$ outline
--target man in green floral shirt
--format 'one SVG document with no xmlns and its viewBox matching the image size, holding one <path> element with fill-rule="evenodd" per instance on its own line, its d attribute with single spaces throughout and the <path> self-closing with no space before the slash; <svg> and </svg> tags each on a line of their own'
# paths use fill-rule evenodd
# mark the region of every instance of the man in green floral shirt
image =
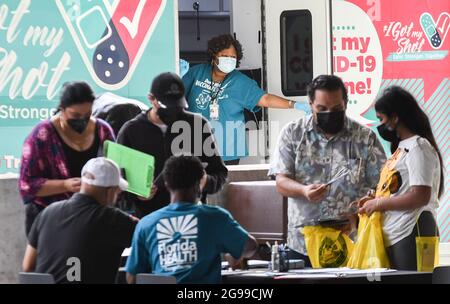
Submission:
<svg viewBox="0 0 450 304">
<path fill-rule="evenodd" d="M 303 258 L 308 265 L 309 261 L 307 256 L 304 239 L 299 228 L 315 221 L 322 220 L 339 220 L 348 218 L 350 212 L 350 204 L 367 193 L 371 189 L 375 188 L 378 181 L 381 168 L 386 159 L 383 149 L 374 132 L 352 120 L 345 115 L 348 100 L 346 88 L 339 77 L 328 75 L 321 75 L 314 79 L 308 88 L 308 94 L 313 114 L 304 117 L 285 126 L 280 134 L 269 172 L 269 176 L 276 176 L 277 190 L 284 196 L 288 197 L 288 245 L 293 252 L 292 258 Z M 327 186 L 328 182 L 342 170 L 349 173 Z"/>
</svg>

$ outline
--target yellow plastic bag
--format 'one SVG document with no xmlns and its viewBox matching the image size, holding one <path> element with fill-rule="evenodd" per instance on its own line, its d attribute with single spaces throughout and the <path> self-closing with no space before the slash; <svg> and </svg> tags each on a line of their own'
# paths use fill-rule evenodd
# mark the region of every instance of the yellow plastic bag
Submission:
<svg viewBox="0 0 450 304">
<path fill-rule="evenodd" d="M 417 271 L 429 272 L 433 271 L 435 267 L 439 265 L 439 237 L 432 236 L 434 237 L 416 237 L 416 243 L 417 265 Z"/>
<path fill-rule="evenodd" d="M 305 226 L 302 232 L 305 237 L 305 241 L 307 252 L 313 268 L 328 268 L 345 267 L 349 257 L 353 249 L 353 242 L 347 235 L 338 230 L 329 227 L 313 226 Z"/>
<path fill-rule="evenodd" d="M 347 266 L 351 268 L 363 269 L 378 268 L 389 268 L 389 261 L 384 244 L 381 222 L 381 212 L 375 212 L 369 217 L 365 214 L 359 216 L 360 220 L 358 228 L 358 236 L 351 256 L 348 262 Z"/>
<path fill-rule="evenodd" d="M 420 231 L 418 222 L 417 220 L 416 225 L 418 235 L 416 238 L 416 249 L 417 267 L 417 271 L 429 272 L 433 271 L 435 267 L 439 265 L 439 237 L 437 231 L 437 227 L 436 225 L 435 236 L 429 236 L 425 237 L 420 235 Z"/>
</svg>

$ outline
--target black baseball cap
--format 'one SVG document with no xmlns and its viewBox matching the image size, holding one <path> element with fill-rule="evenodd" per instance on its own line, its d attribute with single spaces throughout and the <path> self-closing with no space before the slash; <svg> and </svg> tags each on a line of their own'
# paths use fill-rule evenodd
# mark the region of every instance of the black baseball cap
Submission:
<svg viewBox="0 0 450 304">
<path fill-rule="evenodd" d="M 154 96 L 161 107 L 166 108 L 188 108 L 188 105 L 184 95 L 185 93 L 184 85 L 181 79 L 177 74 L 168 72 L 157 75 L 153 80 L 151 87 L 150 93 Z"/>
</svg>

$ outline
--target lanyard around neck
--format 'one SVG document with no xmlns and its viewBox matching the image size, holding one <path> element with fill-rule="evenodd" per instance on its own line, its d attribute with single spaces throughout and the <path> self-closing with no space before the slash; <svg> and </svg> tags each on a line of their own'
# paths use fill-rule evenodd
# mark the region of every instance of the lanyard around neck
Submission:
<svg viewBox="0 0 450 304">
<path fill-rule="evenodd" d="M 213 90 L 215 86 L 216 82 L 214 82 L 213 77 L 213 73 L 211 73 L 211 95 L 210 93 L 211 101 L 214 103 L 216 103 L 221 90 L 222 86 L 226 79 L 228 75 L 227 74 L 223 80 L 219 82 L 219 85 L 216 91 Z"/>
</svg>

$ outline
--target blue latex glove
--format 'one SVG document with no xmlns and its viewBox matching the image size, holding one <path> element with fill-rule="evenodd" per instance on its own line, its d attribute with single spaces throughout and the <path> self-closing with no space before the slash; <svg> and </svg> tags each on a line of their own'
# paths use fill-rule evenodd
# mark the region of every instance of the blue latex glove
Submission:
<svg viewBox="0 0 450 304">
<path fill-rule="evenodd" d="M 302 111 L 304 111 L 306 115 L 310 114 L 311 112 L 311 108 L 309 104 L 310 103 L 304 102 L 296 102 L 294 106 L 295 109 Z"/>
<path fill-rule="evenodd" d="M 185 61 L 187 60 L 180 59 L 179 61 L 180 69 L 180 77 L 182 78 L 188 71 L 190 66 L 189 62 Z"/>
</svg>

